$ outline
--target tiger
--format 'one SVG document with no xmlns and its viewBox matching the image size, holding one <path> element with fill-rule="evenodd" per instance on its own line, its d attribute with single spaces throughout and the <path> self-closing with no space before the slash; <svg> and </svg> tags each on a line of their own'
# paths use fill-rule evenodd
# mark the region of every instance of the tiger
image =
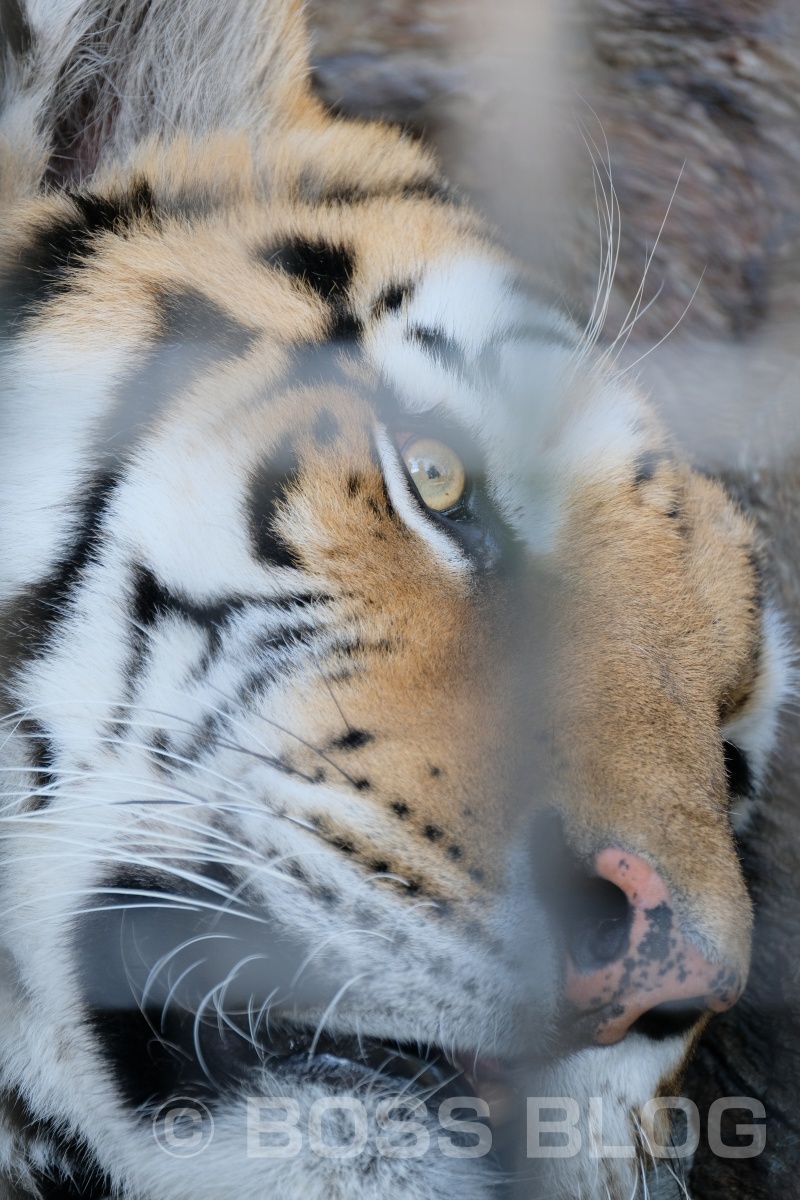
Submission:
<svg viewBox="0 0 800 1200">
<path fill-rule="evenodd" d="M 678 454 L 635 380 L 604 352 L 596 322 L 578 323 L 442 174 L 432 150 L 400 128 L 330 114 L 312 92 L 303 8 L 297 0 L 11 0 L 2 6 L 3 66 L 0 129 L 2 392 L 0 644 L 3 668 L 0 870 L 0 1185 L 12 1200 L 328 1200 L 484 1200 L 502 1194 L 628 1200 L 665 1131 L 643 1119 L 649 1101 L 673 1094 L 705 1022 L 737 1001 L 747 978 L 752 917 L 736 846 L 766 776 L 791 678 L 790 647 L 764 575 L 756 527 L 720 485 Z M 579 1152 L 531 1153 L 530 1088 L 547 1108 L 574 1107 Z"/>
</svg>

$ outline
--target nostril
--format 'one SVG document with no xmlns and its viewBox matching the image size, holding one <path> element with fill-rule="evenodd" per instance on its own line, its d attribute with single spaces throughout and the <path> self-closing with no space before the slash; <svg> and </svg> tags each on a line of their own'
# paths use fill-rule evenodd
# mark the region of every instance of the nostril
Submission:
<svg viewBox="0 0 800 1200">
<path fill-rule="evenodd" d="M 606 847 L 595 856 L 593 877 L 586 872 L 580 882 L 579 900 L 570 905 L 571 960 L 567 964 L 564 993 L 571 1005 L 593 1021 L 592 1038 L 596 1044 L 614 1044 L 632 1030 L 655 1041 L 681 1036 L 692 1030 L 707 1013 L 724 1011 L 734 1003 L 742 990 L 742 973 L 737 964 L 700 949 L 681 926 L 667 882 L 646 859 L 620 848 Z"/>
<path fill-rule="evenodd" d="M 584 878 L 574 885 L 565 916 L 567 950 L 576 969 L 584 973 L 598 970 L 618 961 L 629 947 L 633 911 L 624 892 L 614 884 L 602 878 Z"/>
<path fill-rule="evenodd" d="M 555 812 L 545 812 L 538 815 L 534 832 L 532 855 L 539 894 L 555 920 L 571 965 L 581 974 L 589 974 L 619 961 L 629 948 L 633 916 L 633 908 L 623 888 L 599 873 L 593 863 L 588 863 L 574 852 L 569 844 L 562 820 Z"/>
<path fill-rule="evenodd" d="M 707 1009 L 702 996 L 685 1000 L 665 1002 L 656 1006 L 638 1018 L 630 1027 L 630 1031 L 642 1034 L 651 1040 L 659 1041 L 686 1033 L 695 1026 L 700 1019 L 707 1015 Z"/>
</svg>

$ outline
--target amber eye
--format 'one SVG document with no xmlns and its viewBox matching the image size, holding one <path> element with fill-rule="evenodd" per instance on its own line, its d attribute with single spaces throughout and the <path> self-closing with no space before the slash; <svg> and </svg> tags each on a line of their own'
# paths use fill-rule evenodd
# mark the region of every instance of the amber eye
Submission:
<svg viewBox="0 0 800 1200">
<path fill-rule="evenodd" d="M 442 513 L 453 509 L 463 498 L 466 486 L 465 470 L 460 457 L 447 445 L 433 438 L 418 435 L 406 442 L 402 449 L 403 459 L 422 500 L 432 511 Z"/>
</svg>

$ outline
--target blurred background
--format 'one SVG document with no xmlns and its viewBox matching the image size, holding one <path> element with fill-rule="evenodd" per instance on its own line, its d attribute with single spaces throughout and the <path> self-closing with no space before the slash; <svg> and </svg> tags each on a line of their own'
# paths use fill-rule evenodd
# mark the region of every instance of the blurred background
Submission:
<svg viewBox="0 0 800 1200">
<path fill-rule="evenodd" d="M 435 143 L 449 176 L 497 223 L 501 236 L 581 322 L 589 316 L 601 286 L 607 306 L 603 337 L 656 402 L 675 440 L 698 467 L 722 476 L 762 529 L 768 564 L 766 585 L 778 596 L 796 645 L 800 645 L 800 61 L 800 3 L 784 0 L 494 0 L 310 0 L 316 89 L 329 106 L 346 114 L 388 119 Z M 712 1100 L 728 1095 L 760 1098 L 767 1110 L 767 1147 L 759 1157 L 722 1159 L 711 1154 L 704 1140 L 681 1182 L 662 1170 L 651 1195 L 734 1200 L 800 1197 L 800 740 L 795 709 L 785 716 L 782 747 L 764 803 L 740 849 L 757 907 L 753 970 L 744 1000 L 707 1030 L 684 1087 L 704 1117 Z M 722 1138 L 735 1146 L 737 1118 L 734 1110 Z"/>
</svg>

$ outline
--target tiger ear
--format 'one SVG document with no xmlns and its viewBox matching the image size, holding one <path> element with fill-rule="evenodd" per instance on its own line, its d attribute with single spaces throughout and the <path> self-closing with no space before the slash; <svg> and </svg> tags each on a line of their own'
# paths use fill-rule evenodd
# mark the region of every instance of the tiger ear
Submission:
<svg viewBox="0 0 800 1200">
<path fill-rule="evenodd" d="M 301 0 L 2 0 L 15 14 L 4 39 L 5 87 L 3 124 L 18 133 L 21 121 L 44 149 L 47 182 L 57 185 L 81 183 L 108 160 L 124 160 L 143 137 L 181 133 L 197 139 L 215 129 L 243 130 L 257 138 L 270 126 L 292 119 L 292 113 L 307 102 L 308 53 Z"/>
</svg>

